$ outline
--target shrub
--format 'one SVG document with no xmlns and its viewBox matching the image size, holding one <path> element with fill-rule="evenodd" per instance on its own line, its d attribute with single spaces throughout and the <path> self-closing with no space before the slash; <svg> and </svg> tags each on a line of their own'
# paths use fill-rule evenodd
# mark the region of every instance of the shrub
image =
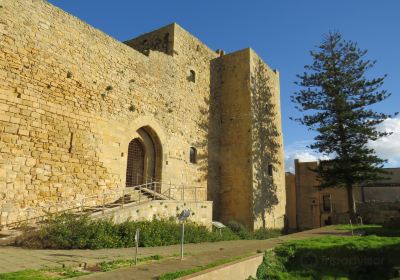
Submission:
<svg viewBox="0 0 400 280">
<path fill-rule="evenodd" d="M 107 248 L 130 247 L 135 246 L 135 233 L 138 228 L 140 232 L 139 246 L 146 247 L 179 244 L 181 239 L 181 225 L 176 223 L 175 219 L 146 221 L 127 221 L 120 224 L 116 224 L 111 221 L 106 219 L 100 220 L 94 220 L 85 215 L 81 216 L 70 214 L 62 214 L 62 215 L 50 217 L 37 231 L 27 231 L 16 241 L 15 245 L 33 248 L 64 249 L 94 249 Z M 209 231 L 206 227 L 189 222 L 185 226 L 185 243 L 211 242 L 225 240 L 233 240 L 240 238 L 228 228 L 223 229 L 221 233 Z"/>
<path fill-rule="evenodd" d="M 253 234 L 253 238 L 258 240 L 262 240 L 272 238 L 278 237 L 282 235 L 282 231 L 277 229 L 267 229 L 262 228 L 255 230 Z"/>
<path fill-rule="evenodd" d="M 241 238 L 233 232 L 230 228 L 225 228 L 221 229 L 221 236 L 219 230 L 216 230 L 215 240 L 212 241 L 223 241 L 234 240 L 238 240 Z"/>
<path fill-rule="evenodd" d="M 232 232 L 239 236 L 242 239 L 251 239 L 251 235 L 249 231 L 247 230 L 245 226 L 238 222 L 232 220 L 227 223 L 227 227 L 232 230 Z"/>
<path fill-rule="evenodd" d="M 92 249 L 105 248 L 124 247 L 122 241 L 117 234 L 117 227 L 109 220 L 91 220 L 87 215 L 78 216 L 71 214 L 62 214 L 62 215 L 51 217 L 47 220 L 39 230 L 33 232 L 29 231 L 24 233 L 21 238 L 16 240 L 16 245 L 21 245 L 25 247 L 38 248 L 43 248 L 56 249 L 61 248 L 66 249 L 87 248 Z"/>
<path fill-rule="evenodd" d="M 86 215 L 63 214 L 58 216 L 52 216 L 36 231 L 28 230 L 16 241 L 16 245 L 32 248 L 65 249 L 93 249 L 108 248 L 131 247 L 135 246 L 135 239 L 136 229 L 140 230 L 139 246 L 146 247 L 171 245 L 180 243 L 181 237 L 181 225 L 176 223 L 174 217 L 167 220 L 139 221 L 127 221 L 118 225 L 107 219 L 95 220 Z M 212 242 L 226 240 L 249 239 L 263 239 L 277 236 L 277 231 L 265 230 L 258 230 L 253 234 L 246 230 L 243 226 L 238 223 L 230 222 L 228 227 L 221 230 L 210 231 L 204 226 L 198 225 L 191 222 L 185 223 L 185 243 Z"/>
<path fill-rule="evenodd" d="M 227 223 L 227 227 L 235 234 L 241 239 L 256 239 L 260 240 L 272 238 L 282 235 L 282 231 L 278 229 L 268 229 L 262 228 L 258 229 L 253 232 L 249 231 L 245 226 L 240 223 L 236 221 L 231 221 Z"/>
</svg>

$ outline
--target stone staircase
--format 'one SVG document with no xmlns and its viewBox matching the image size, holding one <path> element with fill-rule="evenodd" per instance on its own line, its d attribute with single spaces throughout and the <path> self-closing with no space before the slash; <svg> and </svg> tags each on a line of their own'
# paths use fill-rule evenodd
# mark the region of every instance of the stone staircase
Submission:
<svg viewBox="0 0 400 280">
<path fill-rule="evenodd" d="M 123 208 L 129 206 L 140 205 L 151 201 L 158 200 L 175 200 L 167 196 L 159 193 L 156 191 L 151 189 L 144 186 L 139 186 L 137 187 L 128 187 L 120 197 L 116 200 L 110 203 L 105 203 L 104 205 L 100 205 L 89 207 L 84 207 L 83 212 L 91 214 L 94 213 L 103 212 L 109 209 L 116 209 Z M 158 183 L 151 183 L 156 186 Z"/>
<path fill-rule="evenodd" d="M 185 201 L 186 194 L 194 190 L 194 199 L 191 201 L 203 201 L 207 199 L 201 196 L 197 196 L 199 187 L 179 186 L 173 186 L 170 184 L 164 184 L 169 186 L 164 193 L 160 193 L 161 187 L 161 182 L 152 182 L 141 185 L 101 193 L 93 196 L 82 197 L 76 200 L 72 206 L 65 207 L 65 203 L 60 202 L 34 209 L 24 209 L 29 212 L 25 215 L 21 215 L 25 218 L 10 222 L 1 222 L 0 226 L 0 230 L 18 228 L 24 225 L 34 226 L 42 221 L 47 219 L 50 214 L 54 214 L 69 213 L 79 215 L 85 214 L 95 217 L 99 217 L 103 216 L 107 213 L 115 212 L 126 207 L 133 207 L 142 205 L 150 202 L 166 200 L 171 201 Z"/>
</svg>

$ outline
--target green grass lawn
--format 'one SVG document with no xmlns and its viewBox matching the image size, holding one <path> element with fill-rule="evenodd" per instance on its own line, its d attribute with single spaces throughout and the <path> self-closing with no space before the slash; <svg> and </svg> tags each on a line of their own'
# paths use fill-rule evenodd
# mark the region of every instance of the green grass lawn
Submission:
<svg viewBox="0 0 400 280">
<path fill-rule="evenodd" d="M 68 279 L 89 274 L 93 272 L 87 271 L 81 271 L 71 268 L 48 268 L 37 270 L 31 269 L 8 273 L 0 273 L 0 280 L 51 280 Z M 98 271 L 105 272 L 113 270 L 120 268 L 127 267 L 134 265 L 135 261 L 132 259 L 119 259 L 111 261 L 106 261 L 99 263 L 96 267 L 92 267 L 93 271 Z M 138 258 L 138 263 L 142 264 L 147 263 L 153 261 L 158 261 L 163 259 L 163 257 L 159 255 L 153 255 L 146 257 L 142 258 Z"/>
<path fill-rule="evenodd" d="M 381 225 L 377 225 L 371 224 L 373 225 L 353 225 L 353 230 L 357 233 L 364 235 L 374 235 L 378 236 L 395 237 L 400 237 L 400 228 L 392 228 L 384 227 Z M 347 224 L 345 225 L 340 225 L 332 226 L 339 230 L 344 230 L 349 231 L 351 230 L 351 226 Z"/>
<path fill-rule="evenodd" d="M 376 228 L 383 228 L 381 227 L 383 226 L 374 224 L 370 225 L 352 225 L 352 226 L 349 224 L 340 224 L 342 225 L 337 225 L 331 226 L 339 230 L 351 230 L 353 227 L 353 230 L 363 229 Z"/>
<path fill-rule="evenodd" d="M 35 270 L 31 269 L 14 272 L 8 273 L 0 273 L 0 280 L 50 280 L 67 279 L 71 278 L 86 275 L 90 272 L 84 272 L 78 271 L 68 268 L 55 268 L 53 269 L 47 269 Z"/>
<path fill-rule="evenodd" d="M 103 272 L 114 270 L 120 268 L 127 267 L 131 266 L 135 264 L 135 261 L 132 259 L 117 259 L 119 260 L 109 261 L 103 262 L 99 264 L 100 270 Z M 155 255 L 151 256 L 142 258 L 138 258 L 138 263 L 146 263 L 152 261 L 158 261 L 163 259 L 163 257 L 159 255 Z"/>
<path fill-rule="evenodd" d="M 400 270 L 400 237 L 384 237 L 372 235 L 370 236 L 330 236 L 301 240 L 287 242 L 277 247 L 272 251 L 265 254 L 263 263 L 259 268 L 257 274 L 258 279 L 372 279 L 390 279 L 398 276 L 398 266 Z"/>
</svg>

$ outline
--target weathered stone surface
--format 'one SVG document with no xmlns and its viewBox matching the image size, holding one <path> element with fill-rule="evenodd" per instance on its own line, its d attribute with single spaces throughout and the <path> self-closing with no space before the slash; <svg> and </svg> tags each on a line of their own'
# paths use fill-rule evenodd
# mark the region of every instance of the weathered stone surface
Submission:
<svg viewBox="0 0 400 280">
<path fill-rule="evenodd" d="M 176 221 L 183 209 L 189 209 L 191 214 L 188 221 L 203 225 L 210 229 L 212 226 L 212 202 L 208 201 L 194 202 L 186 202 L 170 200 L 158 201 L 156 200 L 142 205 L 130 206 L 117 210 L 107 210 L 104 214 L 100 212 L 92 215 L 95 218 L 110 218 L 117 223 L 121 223 L 130 220 L 146 220 L 150 221 L 153 219 L 169 219 L 174 218 Z"/>
<path fill-rule="evenodd" d="M 25 216 L 24 210 L 58 202 L 65 209 L 74 204 L 77 198 L 101 193 L 106 191 L 126 188 L 128 146 L 133 139 L 143 137 L 140 133 L 144 129 L 155 142 L 154 171 L 144 170 L 148 180 L 162 181 L 161 193 L 171 186 L 183 186 L 201 189 L 216 206 L 215 219 L 237 219 L 252 227 L 260 226 L 253 214 L 253 169 L 256 163 L 252 159 L 251 143 L 256 139 L 247 131 L 255 126 L 251 117 L 237 120 L 237 116 L 252 116 L 254 109 L 247 104 L 252 94 L 248 86 L 253 60 L 258 59 L 254 52 L 248 49 L 223 57 L 211 50 L 196 38 L 176 24 L 172 24 L 129 41 L 123 44 L 44 1 L 4 0 L 0 9 L 0 162 L 0 206 L 10 202 L 18 211 L 6 219 L 17 220 Z M 270 217 L 281 217 L 285 208 L 283 161 L 275 169 L 274 177 L 278 186 L 279 203 L 270 214 L 267 226 L 282 226 L 271 221 Z M 279 77 L 269 69 L 265 74 L 273 81 L 274 99 L 277 104 L 277 124 L 280 130 L 279 91 Z M 190 147 L 197 148 L 197 163 L 190 163 Z M 220 63 L 240 76 L 223 74 Z M 232 117 L 236 118 L 233 127 L 226 125 Z M 241 212 L 242 207 L 247 209 L 244 217 Z M 277 139 L 282 142 L 281 133 Z M 281 147 L 279 157 L 283 156 Z"/>
</svg>

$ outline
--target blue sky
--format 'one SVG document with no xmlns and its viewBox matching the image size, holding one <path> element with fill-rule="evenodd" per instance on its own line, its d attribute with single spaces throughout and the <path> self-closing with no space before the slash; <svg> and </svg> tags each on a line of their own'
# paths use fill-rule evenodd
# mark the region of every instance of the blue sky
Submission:
<svg viewBox="0 0 400 280">
<path fill-rule="evenodd" d="M 215 1 L 207 0 L 134 1 L 122 0 L 107 1 L 103 0 L 50 0 L 48 1 L 117 39 L 123 41 L 173 22 L 177 22 L 213 49 L 221 49 L 230 52 L 247 47 L 253 48 L 271 67 L 279 70 L 281 78 L 281 99 L 283 128 L 287 169 L 291 171 L 293 159 L 297 157 L 305 161 L 320 157 L 305 147 L 313 140 L 313 134 L 304 127 L 288 119 L 292 116 L 299 116 L 290 100 L 290 96 L 296 89 L 294 82 L 298 73 L 302 73 L 304 65 L 311 62 L 309 51 L 321 42 L 322 36 L 328 32 L 334 30 L 341 32 L 344 38 L 358 42 L 360 47 L 369 50 L 367 57 L 377 61 L 376 67 L 369 72 L 370 77 L 385 74 L 389 75 L 383 87 L 393 94 L 391 98 L 374 107 L 378 110 L 389 113 L 400 111 L 400 1 L 396 0 L 338 0 L 332 1 L 310 0 L 299 1 L 291 0 L 272 1 L 232 0 Z M 395 132 L 392 136 L 371 144 L 382 157 L 389 159 L 389 166 L 400 166 L 400 117 L 386 121 L 379 129 Z"/>
</svg>

